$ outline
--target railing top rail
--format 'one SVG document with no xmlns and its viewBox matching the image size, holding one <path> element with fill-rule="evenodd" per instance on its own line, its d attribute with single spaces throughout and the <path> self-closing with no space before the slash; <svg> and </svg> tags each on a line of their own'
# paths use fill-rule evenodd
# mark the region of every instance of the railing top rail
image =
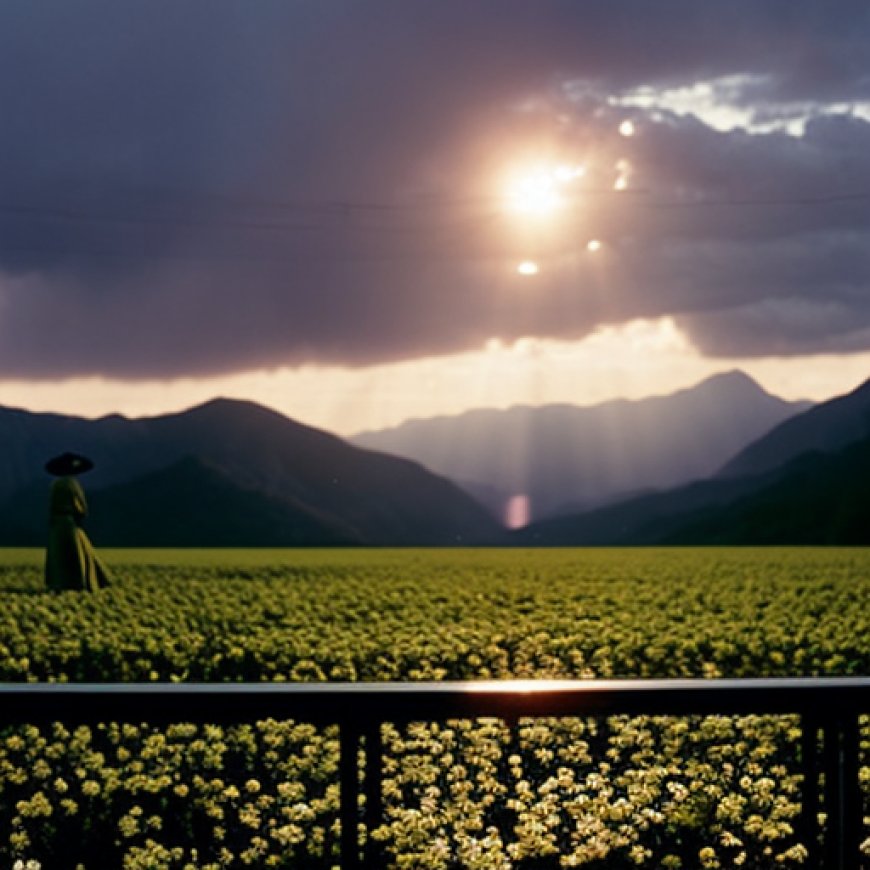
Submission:
<svg viewBox="0 0 870 870">
<path fill-rule="evenodd" d="M 0 719 L 3 723 L 67 719 L 95 721 L 123 718 L 163 721 L 248 721 L 261 718 L 297 718 L 316 722 L 363 723 L 379 721 L 441 720 L 450 718 L 635 714 L 666 715 L 709 714 L 796 713 L 824 719 L 870 712 L 870 677 L 792 677 L 786 678 L 716 679 L 538 680 L 434 682 L 206 683 L 0 683 Z"/>
</svg>

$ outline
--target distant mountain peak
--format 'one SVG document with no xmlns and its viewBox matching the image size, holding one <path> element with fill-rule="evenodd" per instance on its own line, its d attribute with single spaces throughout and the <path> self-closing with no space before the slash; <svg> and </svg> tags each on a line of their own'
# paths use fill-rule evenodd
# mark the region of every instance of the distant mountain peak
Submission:
<svg viewBox="0 0 870 870">
<path fill-rule="evenodd" d="M 153 418 L 156 421 L 186 421 L 200 425 L 205 424 L 209 426 L 230 427 L 234 429 L 249 427 L 253 430 L 293 432 L 321 438 L 334 443 L 342 440 L 331 433 L 305 424 L 287 416 L 271 407 L 248 400 L 233 398 L 217 397 L 176 413 Z"/>
<path fill-rule="evenodd" d="M 178 413 L 183 414 L 230 413 L 260 413 L 284 419 L 289 419 L 284 415 L 269 407 L 250 400 L 218 396 L 190 407 Z"/>
<path fill-rule="evenodd" d="M 730 384 L 748 386 L 754 387 L 759 390 L 763 390 L 756 380 L 740 369 L 731 369 L 731 370 L 715 373 L 702 381 L 697 385 L 699 388 L 705 385 L 716 384 Z"/>
<path fill-rule="evenodd" d="M 602 505 L 622 497 L 625 493 L 667 488 L 715 473 L 729 457 L 785 419 L 806 409 L 806 403 L 786 402 L 766 392 L 746 373 L 732 369 L 670 394 L 633 399 L 613 399 L 590 407 L 566 403 L 468 411 L 458 415 L 411 422 L 377 432 L 361 433 L 352 439 L 357 445 L 408 457 L 462 484 L 500 514 L 508 500 L 517 494 L 528 498 L 535 518 L 575 508 Z"/>
<path fill-rule="evenodd" d="M 734 369 L 713 374 L 690 389 L 690 391 L 705 392 L 715 391 L 730 396 L 736 397 L 763 396 L 773 399 L 781 400 L 769 392 L 752 377 L 739 369 Z"/>
</svg>

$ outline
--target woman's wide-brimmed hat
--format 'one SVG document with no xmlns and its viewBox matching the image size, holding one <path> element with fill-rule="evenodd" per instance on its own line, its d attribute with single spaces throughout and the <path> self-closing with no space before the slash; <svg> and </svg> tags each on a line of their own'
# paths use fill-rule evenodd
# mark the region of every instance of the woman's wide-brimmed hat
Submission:
<svg viewBox="0 0 870 870">
<path fill-rule="evenodd" d="M 81 474 L 91 470 L 94 466 L 93 461 L 84 456 L 70 452 L 65 452 L 49 460 L 44 467 L 49 474 L 56 476 L 67 476 Z"/>
</svg>

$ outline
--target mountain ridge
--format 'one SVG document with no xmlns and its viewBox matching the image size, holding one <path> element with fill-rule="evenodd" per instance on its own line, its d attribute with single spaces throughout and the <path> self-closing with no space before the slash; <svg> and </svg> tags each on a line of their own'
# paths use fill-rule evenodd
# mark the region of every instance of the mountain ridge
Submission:
<svg viewBox="0 0 870 870">
<path fill-rule="evenodd" d="M 870 433 L 834 450 L 811 449 L 796 453 L 784 449 L 779 462 L 772 461 L 743 474 L 719 474 L 666 491 L 647 494 L 592 511 L 580 512 L 534 523 L 509 535 L 514 544 L 550 546 L 609 545 L 812 544 L 843 544 L 870 543 L 870 498 L 865 498 L 862 489 L 863 473 L 870 471 Z M 844 425 L 828 443 L 840 443 L 851 432 L 862 431 L 865 412 L 870 406 L 870 380 L 853 391 L 805 411 L 773 430 L 772 443 L 779 443 L 781 428 L 803 430 L 809 417 L 811 433 L 816 431 L 816 420 L 830 420 L 831 407 Z M 756 442 L 764 445 L 768 435 Z M 763 455 L 769 458 L 769 443 Z"/>
<path fill-rule="evenodd" d="M 848 444 L 839 450 L 828 452 L 816 450 L 803 453 L 787 461 L 769 481 L 723 506 L 696 514 L 659 540 L 660 544 L 741 546 L 802 545 L 827 545 L 850 546 L 870 544 L 870 494 L 864 482 L 870 472 L 870 436 Z"/>
<path fill-rule="evenodd" d="M 749 444 L 719 470 L 720 476 L 734 476 L 766 470 L 810 450 L 832 451 L 870 434 L 870 378 L 850 392 L 833 398 L 777 425 L 763 436 Z"/>
<path fill-rule="evenodd" d="M 507 409 L 473 409 L 458 415 L 419 419 L 386 429 L 352 436 L 351 442 L 408 457 L 461 484 L 496 510 L 512 494 L 526 494 L 532 502 L 536 519 L 576 508 L 590 509 L 618 499 L 626 493 L 667 488 L 713 474 L 740 449 L 784 419 L 809 407 L 809 402 L 789 403 L 769 394 L 743 372 L 731 371 L 713 376 L 674 393 L 640 399 L 615 399 L 595 405 L 583 406 L 561 403 L 539 406 L 517 405 Z"/>
<path fill-rule="evenodd" d="M 269 408 L 242 400 L 216 399 L 180 412 L 152 417 L 129 419 L 117 415 L 91 420 L 0 409 L 0 434 L 7 449 L 0 456 L 0 511 L 13 528 L 22 529 L 18 508 L 30 502 L 30 490 L 45 492 L 48 484 L 41 466 L 49 456 L 70 449 L 93 457 L 97 468 L 85 480 L 93 504 L 98 504 L 101 491 L 119 486 L 126 494 L 128 515 L 136 515 L 135 486 L 190 456 L 212 472 L 198 471 L 201 481 L 231 500 L 248 503 L 252 491 L 259 494 L 255 505 L 281 525 L 295 509 L 325 518 L 323 545 L 334 542 L 336 528 L 352 530 L 351 538 L 365 544 L 424 545 L 491 542 L 499 537 L 502 527 L 461 488 L 409 460 L 359 448 L 330 433 L 294 421 Z M 45 522 L 34 506 L 25 526 L 39 530 Z M 137 525 L 130 523 L 126 538 L 139 538 Z M 277 503 L 282 505 L 284 520 L 277 520 Z"/>
</svg>

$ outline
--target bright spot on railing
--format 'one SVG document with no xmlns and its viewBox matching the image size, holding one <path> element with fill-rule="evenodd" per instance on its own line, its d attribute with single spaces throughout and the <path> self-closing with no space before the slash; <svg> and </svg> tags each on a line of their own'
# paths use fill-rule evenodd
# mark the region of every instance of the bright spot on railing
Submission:
<svg viewBox="0 0 870 870">
<path fill-rule="evenodd" d="M 576 681 L 555 679 L 514 679 L 512 680 L 500 680 L 472 681 L 464 684 L 464 691 L 475 694 L 494 694 L 506 692 L 519 695 L 527 695 L 560 692 L 567 690 L 576 689 Z"/>
</svg>

